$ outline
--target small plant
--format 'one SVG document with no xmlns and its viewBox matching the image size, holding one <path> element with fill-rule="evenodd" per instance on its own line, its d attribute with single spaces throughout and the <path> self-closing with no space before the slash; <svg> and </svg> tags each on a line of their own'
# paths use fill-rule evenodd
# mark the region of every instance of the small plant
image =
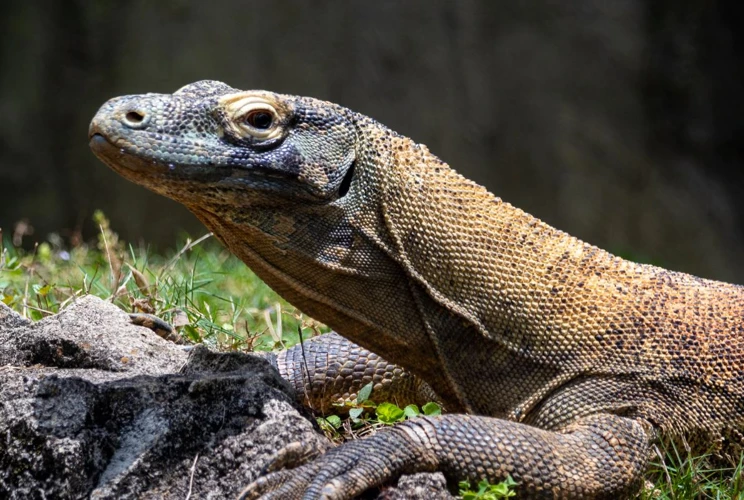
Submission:
<svg viewBox="0 0 744 500">
<path fill-rule="evenodd" d="M 383 424 L 391 425 L 405 420 L 407 416 L 403 409 L 392 403 L 385 402 L 378 405 L 375 410 L 377 421 Z"/>
<path fill-rule="evenodd" d="M 340 432 L 342 424 L 342 419 L 337 415 L 330 415 L 325 417 L 318 417 L 316 420 L 322 431 L 333 441 L 341 440 L 343 437 Z"/>
<path fill-rule="evenodd" d="M 361 388 L 353 401 L 346 401 L 337 403 L 342 412 L 348 411 L 348 417 L 344 418 L 334 415 L 318 418 L 318 423 L 328 438 L 335 442 L 339 443 L 351 438 L 358 438 L 376 431 L 379 427 L 392 425 L 403 421 L 421 416 L 434 416 L 442 414 L 442 408 L 435 402 L 428 402 L 420 408 L 414 404 L 410 404 L 402 408 L 394 403 L 388 402 L 377 403 L 371 399 L 374 384 L 370 382 Z"/>
<path fill-rule="evenodd" d="M 471 485 L 469 481 L 462 481 L 458 484 L 459 488 L 459 495 L 465 500 L 497 500 L 515 497 L 517 492 L 513 490 L 517 484 L 510 475 L 505 480 L 496 484 L 492 484 L 485 480 L 480 481 L 477 485 L 478 490 L 472 490 Z"/>
<path fill-rule="evenodd" d="M 370 399 L 374 383 L 370 382 L 361 388 L 358 393 L 355 401 L 350 403 L 340 403 L 340 406 L 352 406 L 349 410 L 349 416 L 353 423 L 358 423 L 364 421 L 371 424 L 391 425 L 408 419 L 418 417 L 423 413 L 426 416 L 433 416 L 441 414 L 441 408 L 437 403 L 429 402 L 423 405 L 421 409 L 415 404 L 409 404 L 405 408 L 401 408 L 396 404 L 389 402 L 376 403 Z M 370 417 L 363 419 L 362 415 L 366 412 L 369 414 L 374 409 L 374 417 Z"/>
<path fill-rule="evenodd" d="M 373 387 L 373 383 L 371 382 L 361 388 L 357 394 L 356 401 L 351 403 L 351 408 L 349 411 L 349 416 L 353 423 L 357 424 L 360 423 L 362 414 L 367 410 L 376 409 L 376 404 L 369 399 L 371 395 Z"/>
</svg>

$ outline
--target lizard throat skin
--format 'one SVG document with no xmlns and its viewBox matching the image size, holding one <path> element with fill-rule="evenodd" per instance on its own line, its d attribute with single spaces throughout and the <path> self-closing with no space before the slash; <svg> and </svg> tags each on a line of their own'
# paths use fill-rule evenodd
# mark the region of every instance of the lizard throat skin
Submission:
<svg viewBox="0 0 744 500">
<path fill-rule="evenodd" d="M 705 452 L 712 446 L 723 456 L 737 456 L 744 442 L 744 288 L 625 260 L 581 241 L 510 205 L 456 172 L 427 149 L 370 118 L 338 105 L 307 97 L 235 89 L 221 82 L 201 81 L 172 93 L 117 97 L 101 106 L 88 131 L 91 148 L 102 161 L 127 179 L 184 204 L 235 254 L 290 303 L 339 332 L 326 338 L 339 360 L 325 362 L 330 386 L 341 384 L 345 358 L 387 360 L 386 373 L 405 376 L 407 392 L 434 393 L 449 411 L 469 414 L 417 419 L 338 448 L 287 475 L 279 471 L 256 481 L 243 492 L 246 499 L 267 495 L 349 498 L 406 472 L 441 469 L 450 479 L 503 480 L 508 472 L 520 483 L 520 497 L 619 498 L 638 488 L 652 443 L 659 438 L 684 441 Z M 347 381 L 356 387 L 381 365 L 370 363 Z M 300 376 L 297 389 L 326 394 L 322 385 L 304 384 Z M 284 360 L 278 364 L 287 374 L 293 370 Z"/>
</svg>

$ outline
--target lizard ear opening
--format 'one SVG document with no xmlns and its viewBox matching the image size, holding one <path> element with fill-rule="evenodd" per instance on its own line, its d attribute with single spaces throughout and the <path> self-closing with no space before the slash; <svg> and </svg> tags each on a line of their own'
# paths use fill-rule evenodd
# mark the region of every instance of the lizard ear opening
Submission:
<svg viewBox="0 0 744 500">
<path fill-rule="evenodd" d="M 349 167 L 342 180 L 340 184 L 338 194 L 339 198 L 344 197 L 348 192 L 350 188 L 354 173 L 356 161 L 353 161 Z"/>
</svg>

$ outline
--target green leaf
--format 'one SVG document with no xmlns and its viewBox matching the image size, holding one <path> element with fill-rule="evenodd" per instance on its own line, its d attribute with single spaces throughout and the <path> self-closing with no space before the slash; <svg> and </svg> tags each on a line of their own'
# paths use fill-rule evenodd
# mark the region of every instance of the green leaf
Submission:
<svg viewBox="0 0 744 500">
<path fill-rule="evenodd" d="M 377 406 L 376 413 L 379 421 L 386 424 L 392 424 L 400 421 L 405 418 L 405 412 L 395 404 L 385 402 Z"/>
<path fill-rule="evenodd" d="M 194 326 L 190 325 L 186 325 L 183 329 L 183 331 L 186 335 L 186 337 L 196 342 L 200 342 L 202 341 L 201 336 L 199 332 Z"/>
<path fill-rule="evenodd" d="M 359 420 L 360 415 L 364 412 L 364 408 L 358 407 L 360 408 L 353 408 L 349 410 L 349 415 L 351 419 L 355 422 Z"/>
<path fill-rule="evenodd" d="M 474 500 L 500 500 L 515 497 L 516 493 L 512 488 L 517 484 L 510 475 L 505 480 L 497 484 L 491 484 L 486 480 L 479 481 L 477 485 L 477 491 L 473 491 L 469 481 L 462 481 L 458 483 L 459 489 L 459 493 L 463 499 Z"/>
<path fill-rule="evenodd" d="M 471 486 L 469 481 L 463 480 L 458 483 L 459 490 L 459 494 L 463 500 L 477 500 L 477 494 L 471 490 Z"/>
<path fill-rule="evenodd" d="M 338 429 L 341 425 L 341 418 L 337 415 L 331 415 L 327 417 L 326 416 L 326 420 L 334 429 Z"/>
<path fill-rule="evenodd" d="M 441 415 L 441 407 L 436 403 L 432 402 L 428 402 L 422 406 L 423 413 L 427 416 L 436 416 Z"/>
<path fill-rule="evenodd" d="M 373 388 L 373 382 L 370 382 L 361 388 L 358 393 L 357 398 L 357 403 L 361 404 L 361 403 L 369 399 Z"/>
<path fill-rule="evenodd" d="M 47 262 L 51 259 L 52 253 L 51 246 L 45 242 L 40 244 L 37 248 L 37 257 L 43 262 Z"/>
<path fill-rule="evenodd" d="M 477 484 L 478 488 L 477 495 L 479 497 L 484 497 L 486 493 L 486 490 L 490 488 L 492 486 L 486 480 L 482 480 Z"/>
<path fill-rule="evenodd" d="M 329 433 L 337 433 L 337 430 L 333 425 L 328 419 L 322 417 L 318 417 L 316 420 L 319 426 L 324 432 Z"/>
<path fill-rule="evenodd" d="M 404 409 L 405 416 L 408 418 L 414 418 L 419 416 L 420 415 L 420 411 L 417 405 L 413 404 L 409 405 L 407 405 Z"/>
</svg>

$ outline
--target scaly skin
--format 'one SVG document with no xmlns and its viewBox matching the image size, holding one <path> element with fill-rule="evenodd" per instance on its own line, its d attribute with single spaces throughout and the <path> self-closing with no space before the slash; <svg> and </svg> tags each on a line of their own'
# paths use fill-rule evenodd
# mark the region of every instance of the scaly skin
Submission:
<svg viewBox="0 0 744 500">
<path fill-rule="evenodd" d="M 321 414 L 334 414 L 345 413 L 356 400 L 360 389 L 371 382 L 374 388 L 370 398 L 374 403 L 392 402 L 401 407 L 411 404 L 422 405 L 430 401 L 437 401 L 438 397 L 424 381 L 398 366 L 332 332 L 309 340 L 283 351 L 263 354 L 277 369 L 282 377 L 292 385 L 300 403 Z"/>
<path fill-rule="evenodd" d="M 744 420 L 744 288 L 626 261 L 555 229 L 503 201 L 457 173 L 423 147 L 364 116 L 334 104 L 313 99 L 258 91 L 239 91 L 219 82 L 204 81 L 189 85 L 172 95 L 127 96 L 104 103 L 90 126 L 91 147 L 99 158 L 127 179 L 183 203 L 270 286 L 304 312 L 324 322 L 351 341 L 425 380 L 450 411 L 470 414 L 411 420 L 361 441 L 348 443 L 291 472 L 277 471 L 248 486 L 244 498 L 348 498 L 407 472 L 441 470 L 451 479 L 501 480 L 511 473 L 523 497 L 576 498 L 617 498 L 637 489 L 654 438 L 685 438 L 700 450 L 739 444 Z"/>
</svg>

